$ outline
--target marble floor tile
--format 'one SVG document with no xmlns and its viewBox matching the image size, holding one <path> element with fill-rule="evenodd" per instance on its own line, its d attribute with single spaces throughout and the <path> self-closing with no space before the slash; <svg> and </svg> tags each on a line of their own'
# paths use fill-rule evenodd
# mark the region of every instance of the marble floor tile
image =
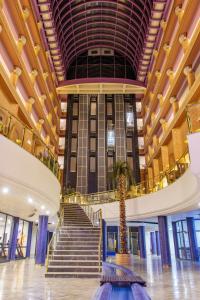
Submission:
<svg viewBox="0 0 200 300">
<path fill-rule="evenodd" d="M 99 285 L 99 279 L 71 279 L 67 278 L 63 279 L 57 278 L 44 278 L 45 268 L 41 267 L 35 265 L 32 259 L 25 260 L 0 264 L 0 300 L 90 300 L 94 294 Z M 149 256 L 146 260 L 142 260 L 136 257 L 135 257 L 133 266 L 129 266 L 137 273 L 145 279 L 147 283 L 147 289 L 149 294 L 153 300 L 200 300 L 200 295 L 199 281 L 200 279 L 200 264 L 187 261 L 177 262 L 173 260 L 172 267 L 166 270 L 162 269 L 161 263 L 159 258 Z"/>
</svg>

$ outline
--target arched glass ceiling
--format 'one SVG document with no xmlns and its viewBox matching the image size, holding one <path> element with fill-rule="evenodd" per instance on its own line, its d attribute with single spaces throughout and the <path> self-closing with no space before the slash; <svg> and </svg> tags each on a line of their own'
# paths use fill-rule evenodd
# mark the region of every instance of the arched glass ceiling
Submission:
<svg viewBox="0 0 200 300">
<path fill-rule="evenodd" d="M 58 75 L 66 77 L 65 71 L 76 56 L 85 51 L 92 48 L 103 47 L 109 48 L 115 50 L 127 58 L 131 62 L 133 69 L 144 75 L 150 61 L 151 52 L 149 58 L 144 57 L 144 48 L 149 39 L 149 32 L 151 28 L 151 42 L 154 44 L 147 45 L 148 49 L 154 47 L 157 34 L 165 5 L 167 0 L 103 0 L 99 1 L 89 0 L 37 0 L 38 11 L 42 19 L 44 25 L 44 29 L 48 44 L 50 48 L 55 68 Z M 140 69 L 141 61 L 149 59 L 148 63 L 144 62 L 144 65 Z M 156 22 L 152 23 L 152 18 Z"/>
</svg>

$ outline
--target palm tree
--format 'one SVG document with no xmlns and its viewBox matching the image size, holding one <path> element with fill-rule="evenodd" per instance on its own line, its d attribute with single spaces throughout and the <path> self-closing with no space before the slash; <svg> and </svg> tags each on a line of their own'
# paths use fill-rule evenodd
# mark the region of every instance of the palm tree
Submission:
<svg viewBox="0 0 200 300">
<path fill-rule="evenodd" d="M 130 182 L 132 178 L 131 171 L 129 165 L 125 162 L 119 160 L 113 165 L 112 176 L 113 180 L 117 186 L 118 194 L 119 194 L 120 208 L 120 253 L 125 254 L 129 253 L 128 252 L 127 243 L 127 238 L 126 217 L 126 210 L 125 203 L 126 197 L 127 187 Z"/>
</svg>

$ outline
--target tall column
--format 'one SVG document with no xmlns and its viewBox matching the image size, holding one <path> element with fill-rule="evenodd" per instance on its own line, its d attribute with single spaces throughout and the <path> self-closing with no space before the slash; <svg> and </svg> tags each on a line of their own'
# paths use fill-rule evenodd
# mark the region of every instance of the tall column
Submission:
<svg viewBox="0 0 200 300">
<path fill-rule="evenodd" d="M 98 192 L 105 191 L 107 187 L 106 178 L 106 157 L 105 152 L 106 146 L 106 142 L 105 138 L 106 130 L 105 126 L 106 122 L 105 117 L 105 95 L 99 95 L 98 98 L 98 141 L 97 145 L 98 149 L 98 154 L 97 158 L 98 162 L 98 169 L 97 167 L 98 173 Z"/>
<path fill-rule="evenodd" d="M 19 218 L 17 217 L 13 217 L 13 219 L 11 231 L 10 242 L 9 247 L 9 251 L 8 256 L 9 260 L 15 260 L 15 255 L 17 243 L 18 230 L 19 224 Z"/>
<path fill-rule="evenodd" d="M 173 237 L 174 245 L 176 259 L 177 257 L 178 259 L 180 258 L 179 254 L 178 245 L 178 240 L 177 235 L 176 222 L 172 222 Z"/>
<path fill-rule="evenodd" d="M 116 160 L 126 161 L 126 140 L 125 127 L 124 112 L 125 114 L 124 105 L 124 100 L 123 95 L 115 95 L 115 141 L 116 147 L 115 145 L 116 153 Z"/>
<path fill-rule="evenodd" d="M 151 252 L 154 256 L 157 252 L 156 249 L 156 239 L 155 232 L 150 232 L 151 247 Z"/>
<path fill-rule="evenodd" d="M 156 240 L 156 250 L 157 256 L 159 256 L 161 251 L 160 250 L 160 243 L 159 232 L 157 231 L 155 232 Z"/>
<path fill-rule="evenodd" d="M 146 248 L 145 233 L 145 227 L 143 226 L 139 226 L 138 229 L 139 243 L 140 253 L 140 257 L 142 258 L 146 258 Z"/>
<path fill-rule="evenodd" d="M 169 241 L 168 229 L 167 218 L 166 216 L 160 216 L 158 217 L 159 233 L 160 238 L 161 256 L 162 264 L 165 268 L 166 267 L 171 265 L 171 257 Z"/>
<path fill-rule="evenodd" d="M 27 241 L 26 253 L 26 257 L 30 257 L 31 245 L 32 236 L 32 232 L 33 222 L 29 222 L 28 232 Z"/>
<path fill-rule="evenodd" d="M 48 220 L 48 216 L 44 215 L 40 215 L 42 216 L 39 216 L 39 224 L 37 236 L 36 253 L 35 261 L 37 265 L 38 264 L 44 265 L 45 263 L 46 254 L 47 242 L 47 236 Z"/>
<path fill-rule="evenodd" d="M 88 122 L 89 100 L 89 95 L 80 95 L 79 98 L 79 115 L 78 136 L 78 143 L 77 164 L 77 179 L 76 188 L 77 192 L 84 194 L 88 193 Z"/>
<path fill-rule="evenodd" d="M 103 218 L 102 223 L 102 233 L 103 249 L 103 256 L 102 254 L 103 258 L 103 261 L 106 261 L 107 251 L 107 233 L 106 222 Z"/>
<path fill-rule="evenodd" d="M 198 249 L 195 230 L 194 218 L 193 217 L 190 217 L 186 218 L 186 219 L 188 231 L 189 242 L 190 246 L 191 256 L 193 261 L 198 261 L 199 259 L 198 253 Z"/>
</svg>

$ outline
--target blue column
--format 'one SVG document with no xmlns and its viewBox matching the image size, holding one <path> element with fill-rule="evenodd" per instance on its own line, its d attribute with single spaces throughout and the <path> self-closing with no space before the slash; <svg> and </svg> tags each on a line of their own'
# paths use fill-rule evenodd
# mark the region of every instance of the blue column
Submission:
<svg viewBox="0 0 200 300">
<path fill-rule="evenodd" d="M 31 247 L 32 234 L 32 230 L 33 224 L 32 222 L 29 222 L 28 232 L 27 241 L 26 256 L 26 257 L 30 257 Z"/>
<path fill-rule="evenodd" d="M 168 229 L 167 218 L 166 216 L 158 216 L 158 220 L 159 230 L 161 254 L 162 265 L 165 266 L 170 266 L 171 264 L 171 257 L 169 241 Z"/>
<path fill-rule="evenodd" d="M 199 260 L 198 251 L 197 242 L 196 238 L 195 227 L 194 218 L 192 217 L 188 217 L 187 219 L 186 217 L 188 232 L 189 242 L 190 246 L 191 256 L 193 261 L 197 261 Z"/>
<path fill-rule="evenodd" d="M 48 216 L 44 215 L 40 215 L 42 216 L 39 216 L 39 223 L 37 237 L 36 251 L 36 255 L 35 260 L 36 264 L 39 264 L 44 265 L 45 263 L 46 254 L 47 242 L 47 238 L 48 220 Z"/>
<path fill-rule="evenodd" d="M 140 257 L 142 258 L 146 258 L 146 248 L 145 233 L 145 227 L 143 226 L 139 226 L 138 229 L 139 245 L 140 253 Z"/>
<path fill-rule="evenodd" d="M 155 232 L 150 232 L 150 236 L 151 246 L 151 251 L 152 255 L 155 255 L 157 253 L 156 248 L 156 241 Z"/>
<path fill-rule="evenodd" d="M 178 259 L 180 258 L 179 254 L 178 243 L 177 231 L 176 226 L 176 222 L 172 222 L 173 237 L 174 245 L 176 259 L 177 257 Z"/>
<path fill-rule="evenodd" d="M 156 240 L 156 250 L 157 256 L 160 256 L 161 251 L 160 248 L 160 243 L 159 232 L 157 231 L 155 232 Z"/>
<path fill-rule="evenodd" d="M 102 259 L 104 261 L 106 261 L 107 245 L 107 234 L 106 223 L 104 219 L 102 221 L 102 242 L 103 246 L 102 244 L 103 248 Z"/>
<path fill-rule="evenodd" d="M 9 260 L 15 260 L 17 241 L 18 232 L 19 222 L 19 218 L 17 217 L 13 217 L 11 232 L 10 239 L 9 247 L 9 251 L 8 256 Z"/>
</svg>

